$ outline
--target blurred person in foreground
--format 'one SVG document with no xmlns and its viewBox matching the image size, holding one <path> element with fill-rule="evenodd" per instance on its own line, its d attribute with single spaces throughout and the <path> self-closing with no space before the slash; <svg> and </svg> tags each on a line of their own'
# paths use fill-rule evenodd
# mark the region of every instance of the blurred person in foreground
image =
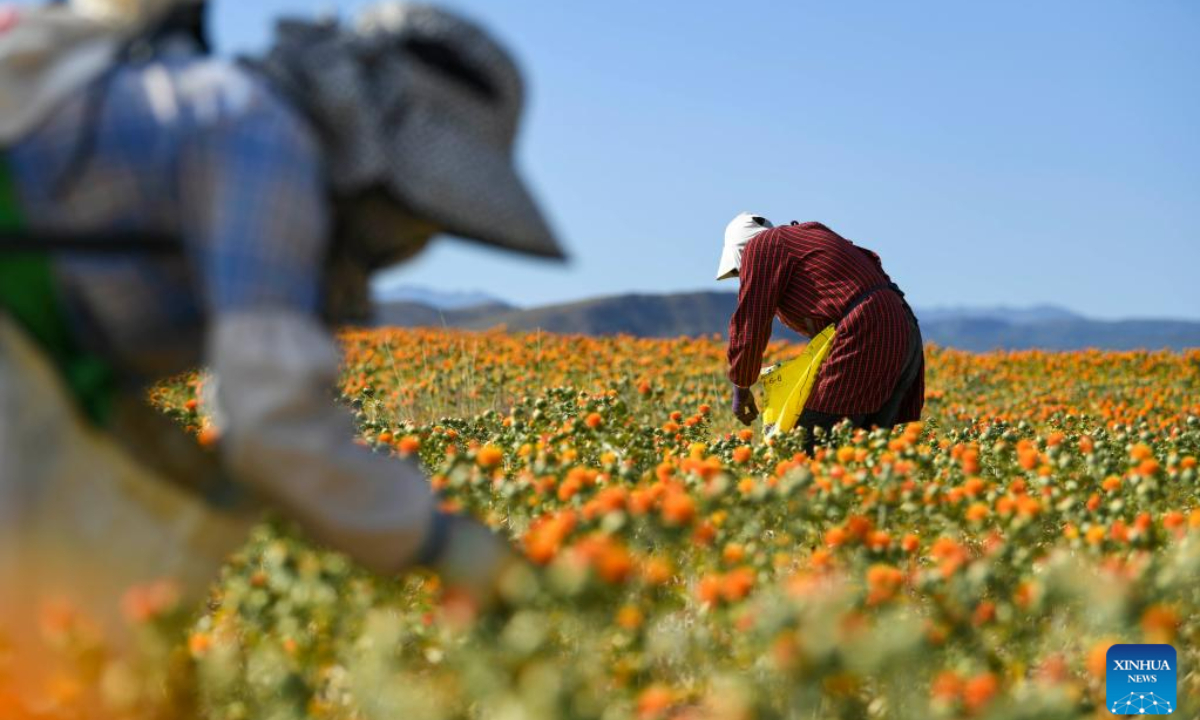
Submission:
<svg viewBox="0 0 1200 720">
<path fill-rule="evenodd" d="M 733 385 L 732 411 L 742 424 L 749 425 L 760 415 L 750 388 L 758 380 L 775 318 L 794 331 L 811 338 L 830 325 L 836 325 L 836 335 L 796 427 L 806 431 L 809 449 L 813 447 L 818 428 L 824 434 L 844 420 L 859 428 L 888 427 L 919 420 L 924 402 L 924 355 L 918 322 L 899 287 L 888 276 L 877 253 L 856 246 L 818 221 L 776 227 L 762 216 L 741 212 L 728 226 L 716 280 L 739 279 L 738 305 L 729 325 L 728 376 Z"/>
<path fill-rule="evenodd" d="M 31 616 L 52 607 L 89 617 L 89 627 L 119 635 L 121 592 L 147 582 L 192 602 L 202 596 L 224 560 L 269 507 L 296 521 L 311 537 L 384 574 L 427 565 L 480 605 L 490 602 L 502 570 L 515 560 L 508 545 L 475 520 L 442 514 L 419 466 L 356 445 L 351 415 L 334 402 L 340 355 L 331 327 L 363 317 L 371 273 L 415 256 L 436 234 L 447 233 L 537 257 L 562 258 L 559 245 L 513 166 L 513 146 L 523 103 L 522 77 L 508 53 L 483 30 L 457 16 L 431 7 L 390 2 L 370 7 L 350 27 L 334 22 L 283 21 L 270 51 L 260 62 L 241 64 L 205 56 L 199 3 L 162 0 L 79 0 L 77 5 L 8 10 L 0 26 L 0 46 L 19 61 L 0 72 L 0 140 L 3 144 L 3 226 L 0 231 L 0 622 L 0 671 L 21 671 L 22 662 L 3 664 L 4 649 L 39 641 Z M 220 378 L 211 409 L 221 434 L 215 453 L 205 452 L 144 402 L 149 385 L 203 363 Z"/>
</svg>

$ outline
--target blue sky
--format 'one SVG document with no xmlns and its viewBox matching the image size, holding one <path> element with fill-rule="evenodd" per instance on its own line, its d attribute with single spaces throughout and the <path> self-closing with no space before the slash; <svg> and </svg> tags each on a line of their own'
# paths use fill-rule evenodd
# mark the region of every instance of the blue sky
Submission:
<svg viewBox="0 0 1200 720">
<path fill-rule="evenodd" d="M 514 49 L 528 75 L 532 100 L 520 150 L 521 164 L 574 257 L 566 267 L 515 258 L 448 239 L 399 273 L 413 283 L 461 290 L 480 289 L 525 305 L 635 290 L 736 289 L 735 284 L 713 282 L 724 224 L 739 210 L 752 210 L 776 221 L 819 220 L 882 255 L 887 268 L 918 306 L 1056 303 L 1099 317 L 1162 316 L 1200 318 L 1200 51 L 1200 5 L 1190 0 L 1062 0 L 1055 2 L 797 2 L 458 0 L 452 5 L 483 21 Z M 363 1 L 215 0 L 218 42 L 226 50 L 262 47 L 273 15 L 335 9 L 350 15 Z"/>
</svg>

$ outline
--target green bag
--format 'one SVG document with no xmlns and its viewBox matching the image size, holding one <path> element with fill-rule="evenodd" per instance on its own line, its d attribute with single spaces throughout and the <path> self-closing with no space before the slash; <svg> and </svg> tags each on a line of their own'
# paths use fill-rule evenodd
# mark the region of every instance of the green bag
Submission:
<svg viewBox="0 0 1200 720">
<path fill-rule="evenodd" d="M 7 251 L 0 248 L 0 310 L 13 317 L 51 358 L 85 415 L 95 424 L 103 426 L 110 415 L 115 386 L 115 375 L 110 365 L 100 358 L 83 350 L 73 336 L 62 300 L 57 291 L 50 255 L 44 252 L 28 251 Z M 0 232 L 12 236 L 21 236 L 25 229 L 14 181 L 6 160 L 0 157 Z"/>
</svg>

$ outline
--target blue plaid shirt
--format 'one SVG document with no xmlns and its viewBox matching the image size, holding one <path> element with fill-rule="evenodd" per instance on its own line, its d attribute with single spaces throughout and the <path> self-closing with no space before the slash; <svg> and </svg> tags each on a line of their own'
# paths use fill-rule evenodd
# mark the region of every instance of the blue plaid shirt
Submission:
<svg viewBox="0 0 1200 720">
<path fill-rule="evenodd" d="M 235 64 L 177 49 L 173 54 L 147 63 L 126 65 L 73 98 L 8 153 L 25 217 L 31 230 L 79 232 L 125 230 L 178 237 L 180 253 L 136 256 L 64 255 L 55 262 L 63 293 L 84 346 L 108 359 L 130 379 L 148 380 L 195 366 L 202 361 L 204 331 L 210 319 L 220 314 L 280 308 L 314 314 L 319 313 L 329 238 L 329 203 L 319 146 L 309 126 L 257 76 Z M 81 143 L 91 142 L 85 165 L 73 166 Z"/>
</svg>

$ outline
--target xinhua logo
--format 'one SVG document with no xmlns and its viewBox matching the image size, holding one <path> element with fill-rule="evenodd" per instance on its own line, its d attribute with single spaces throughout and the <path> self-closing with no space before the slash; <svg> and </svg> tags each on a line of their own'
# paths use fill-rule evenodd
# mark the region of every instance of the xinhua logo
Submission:
<svg viewBox="0 0 1200 720">
<path fill-rule="evenodd" d="M 1170 644 L 1118 644 L 1111 647 L 1107 652 L 1106 687 L 1106 699 L 1109 711 L 1116 715 L 1172 714 L 1176 708 L 1177 692 L 1177 652 Z"/>
</svg>

